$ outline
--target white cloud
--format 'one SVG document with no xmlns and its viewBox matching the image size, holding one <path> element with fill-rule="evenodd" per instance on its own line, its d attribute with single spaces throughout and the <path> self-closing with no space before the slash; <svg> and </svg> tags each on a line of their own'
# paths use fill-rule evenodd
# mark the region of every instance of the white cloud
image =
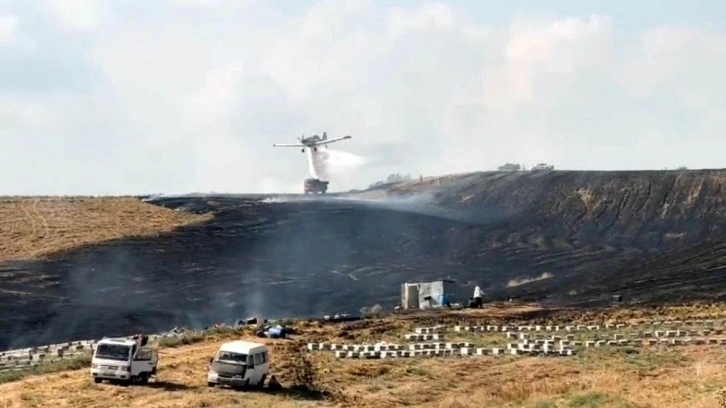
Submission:
<svg viewBox="0 0 726 408">
<path fill-rule="evenodd" d="M 79 31 L 83 32 L 97 29 L 101 23 L 101 0 L 45 0 L 45 4 L 56 18 L 63 28 L 70 31 Z"/>
<path fill-rule="evenodd" d="M 188 98 L 187 105 L 187 116 L 191 122 L 201 121 L 202 126 L 211 126 L 218 121 L 226 118 L 230 116 L 232 106 L 236 103 L 236 98 L 238 95 L 238 88 L 243 76 L 243 66 L 237 62 L 229 65 L 221 67 L 210 72 L 206 76 L 204 86 L 198 92 L 193 94 Z"/>
<path fill-rule="evenodd" d="M 127 9 L 100 9 L 98 2 L 62 2 L 54 15 L 66 30 L 95 30 L 102 34 L 87 44 L 59 41 L 55 53 L 66 56 L 65 67 L 85 67 L 87 87 L 9 92 L 0 88 L 0 114 L 9 119 L 0 130 L 0 140 L 14 140 L 2 152 L 12 165 L 0 171 L 2 193 L 36 193 L 232 191 L 299 191 L 308 173 L 307 158 L 297 149 L 275 149 L 271 144 L 295 142 L 300 135 L 327 132 L 330 137 L 352 134 L 353 138 L 330 147 L 359 157 L 332 154 L 339 172 L 331 175 L 331 189 L 362 187 L 395 172 L 427 175 L 494 168 L 504 162 L 552 162 L 558 168 L 613 168 L 714 167 L 722 163 L 726 83 L 720 79 L 726 67 L 726 34 L 688 26 L 645 27 L 640 36 L 615 36 L 618 21 L 606 16 L 565 17 L 518 17 L 498 25 L 482 25 L 466 12 L 438 2 L 414 8 L 384 8 L 371 1 L 324 1 L 299 13 L 274 8 L 273 3 L 190 0 L 159 0 L 148 2 L 142 17 L 129 2 Z M 20 135 L 42 146 L 33 154 L 19 144 Z M 37 33 L 34 39 L 43 45 L 50 44 L 50 33 Z M 41 82 L 46 76 L 18 68 L 7 72 L 23 72 Z"/>
<path fill-rule="evenodd" d="M 458 18 L 451 8 L 442 3 L 426 4 L 414 12 L 404 9 L 395 9 L 390 12 L 389 19 L 389 34 L 395 37 L 419 31 L 439 30 L 457 28 L 458 22 Z"/>
<path fill-rule="evenodd" d="M 6 46 L 15 44 L 17 40 L 18 17 L 14 15 L 0 15 L 0 46 Z"/>
<path fill-rule="evenodd" d="M 200 8 L 216 7 L 230 3 L 225 0 L 167 0 L 170 5 L 174 7 L 189 8 Z M 237 0 L 242 1 L 244 0 Z"/>
</svg>

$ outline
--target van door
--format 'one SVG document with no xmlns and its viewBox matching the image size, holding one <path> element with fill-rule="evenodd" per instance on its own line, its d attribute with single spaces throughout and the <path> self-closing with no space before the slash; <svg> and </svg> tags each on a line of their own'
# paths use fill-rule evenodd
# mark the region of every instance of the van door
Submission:
<svg viewBox="0 0 726 408">
<path fill-rule="evenodd" d="M 256 386 L 262 386 L 267 374 L 268 370 L 268 365 L 267 350 L 263 349 L 254 354 L 255 364 L 255 374 L 256 376 L 254 384 Z"/>
<path fill-rule="evenodd" d="M 268 355 L 267 350 L 265 350 L 260 353 L 261 357 L 261 363 L 260 367 L 261 367 L 260 373 L 261 371 L 261 377 L 265 376 L 267 374 L 268 370 L 268 363 L 269 365 L 268 359 Z"/>
<path fill-rule="evenodd" d="M 152 349 L 148 347 L 141 347 L 132 361 L 131 376 L 137 376 L 141 373 L 151 373 L 153 368 L 153 360 L 154 354 Z"/>
<path fill-rule="evenodd" d="M 248 380 L 247 384 L 250 386 L 254 386 L 258 381 L 258 371 L 257 365 L 258 359 L 256 358 L 258 353 L 251 353 L 248 355 L 247 376 Z"/>
</svg>

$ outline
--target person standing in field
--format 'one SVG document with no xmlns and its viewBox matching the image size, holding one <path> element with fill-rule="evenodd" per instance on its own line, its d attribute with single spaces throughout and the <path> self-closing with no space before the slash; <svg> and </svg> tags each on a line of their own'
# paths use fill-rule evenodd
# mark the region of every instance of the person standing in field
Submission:
<svg viewBox="0 0 726 408">
<path fill-rule="evenodd" d="M 483 306 L 483 293 L 478 285 L 477 285 L 474 290 L 473 301 L 474 299 L 474 306 L 478 308 L 482 308 Z"/>
</svg>

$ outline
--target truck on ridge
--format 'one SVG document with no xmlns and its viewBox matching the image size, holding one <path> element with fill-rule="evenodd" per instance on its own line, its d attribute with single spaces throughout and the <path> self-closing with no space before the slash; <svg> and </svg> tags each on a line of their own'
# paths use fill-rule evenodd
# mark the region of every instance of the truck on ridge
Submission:
<svg viewBox="0 0 726 408">
<path fill-rule="evenodd" d="M 327 190 L 329 182 L 320 180 L 315 178 L 307 178 L 304 183 L 304 194 L 312 193 L 313 194 L 318 193 L 325 194 Z"/>
</svg>

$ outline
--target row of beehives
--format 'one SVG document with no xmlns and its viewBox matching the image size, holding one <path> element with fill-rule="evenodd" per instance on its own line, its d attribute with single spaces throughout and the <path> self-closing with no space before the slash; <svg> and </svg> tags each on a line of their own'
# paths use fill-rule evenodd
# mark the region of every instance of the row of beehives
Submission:
<svg viewBox="0 0 726 408">
<path fill-rule="evenodd" d="M 626 338 L 626 334 L 618 333 L 612 334 L 612 340 L 575 340 L 574 334 L 548 336 L 538 333 L 529 333 L 525 330 L 518 332 L 505 331 L 506 338 L 519 340 L 507 344 L 507 354 L 520 355 L 574 355 L 573 347 L 581 347 L 624 346 L 631 345 L 635 346 L 650 345 L 726 344 L 726 338 L 685 338 L 681 336 L 697 333 L 702 334 L 720 333 L 719 330 L 704 330 L 639 332 L 645 338 Z M 309 350 L 333 350 L 338 358 L 372 358 L 463 355 L 497 355 L 505 353 L 502 348 L 475 348 L 469 343 L 416 343 L 405 346 L 395 344 L 341 345 L 322 343 L 312 343 L 308 345 Z M 405 339 L 415 341 L 442 340 L 446 326 L 414 328 L 415 333 L 406 334 Z M 623 327 L 614 325 L 610 328 Z"/>
<path fill-rule="evenodd" d="M 81 353 L 85 351 L 91 351 L 98 340 L 81 340 L 62 343 L 54 344 L 18 349 L 8 350 L 0 352 L 0 363 L 11 361 L 26 361 L 24 360 L 37 361 L 52 358 L 62 358 Z M 159 335 L 150 335 L 148 339 L 153 340 L 163 337 Z"/>
<path fill-rule="evenodd" d="M 347 344 L 325 343 L 308 343 L 307 347 L 309 351 L 345 351 L 345 352 L 402 351 L 433 350 L 439 349 L 442 350 L 447 349 L 452 350 L 454 349 L 469 348 L 473 346 L 467 342 L 445 342 L 425 343 L 401 344 L 380 342 L 373 344 Z"/>
<path fill-rule="evenodd" d="M 0 352 L 0 372 L 7 371 L 22 371 L 31 369 L 42 364 L 54 363 L 70 359 L 77 358 L 92 351 L 97 340 L 82 340 L 77 341 L 11 350 Z M 159 337 L 155 335 L 152 337 Z"/>
<path fill-rule="evenodd" d="M 628 339 L 622 338 L 614 340 L 588 340 L 584 341 L 580 340 L 573 341 L 569 340 L 535 339 L 537 340 L 521 339 L 510 344 L 534 343 L 535 344 L 559 344 L 560 347 L 583 347 L 587 348 L 594 347 L 600 347 L 605 345 L 612 346 L 626 346 L 661 345 L 726 345 L 726 338 L 702 338 L 704 337 L 690 338 L 649 338 L 645 339 L 641 338 Z"/>
<path fill-rule="evenodd" d="M 558 341 L 560 348 L 579 347 L 622 346 L 631 345 L 635 346 L 650 345 L 702 345 L 706 344 L 713 345 L 726 345 L 726 338 L 707 337 L 709 336 L 723 334 L 725 330 L 716 328 L 712 329 L 692 330 L 671 330 L 639 331 L 631 333 L 612 333 L 612 340 L 597 339 L 599 333 L 593 333 L 596 338 L 588 340 L 576 340 L 575 334 L 557 335 L 548 336 L 542 333 L 531 333 L 538 331 L 539 326 L 523 326 L 524 330 L 516 331 L 505 331 L 504 333 L 507 339 L 516 339 L 525 344 L 532 340 L 537 344 L 543 345 Z M 444 325 L 425 328 L 415 328 L 416 333 L 434 333 L 425 335 L 417 334 L 406 335 L 406 339 L 414 339 L 418 336 L 431 336 L 437 339 L 443 338 Z M 565 326 L 574 327 L 574 331 L 585 329 L 591 331 L 598 330 L 600 326 Z M 487 331 L 498 332 L 498 330 L 487 330 L 498 326 L 474 326 L 475 331 Z M 457 332 L 469 331 L 473 327 L 456 326 L 454 328 Z M 622 328 L 626 325 L 606 325 L 606 329 Z M 678 321 L 665 321 L 669 324 Z M 544 326 L 546 330 L 549 326 Z"/>
<path fill-rule="evenodd" d="M 43 364 L 49 364 L 62 362 L 62 361 L 80 357 L 87 353 L 86 351 L 78 351 L 69 353 L 59 357 L 53 357 L 33 359 L 23 359 L 4 361 L 0 361 L 0 372 L 11 371 L 23 371 L 33 369 L 33 368 Z"/>
<path fill-rule="evenodd" d="M 611 337 L 615 340 L 627 338 L 633 339 L 638 338 L 674 338 L 697 337 L 708 337 L 712 335 L 721 335 L 725 330 L 717 329 L 715 330 L 684 330 L 662 331 L 639 331 L 627 333 L 601 333 L 595 332 L 588 336 L 592 340 L 600 340 L 600 337 Z M 547 339 L 558 340 L 563 339 L 561 335 L 554 335 L 538 334 L 523 332 L 505 332 L 506 338 L 533 339 Z M 571 340 L 575 340 L 576 336 L 572 334 L 566 334 L 564 339 Z"/>
<path fill-rule="evenodd" d="M 0 372 L 9 371 L 22 371 L 31 369 L 41 364 L 59 362 L 65 359 L 71 359 L 76 358 L 86 353 L 92 349 L 94 341 L 90 340 L 84 340 L 65 343 L 5 351 L 0 353 Z"/>
<path fill-rule="evenodd" d="M 598 331 L 604 328 L 598 325 L 555 326 L 543 326 L 539 325 L 531 326 L 511 326 L 505 325 L 501 326 L 495 325 L 480 325 L 478 326 L 454 326 L 454 331 L 459 332 L 508 332 L 512 331 L 519 332 L 557 332 L 564 331 L 568 332 L 589 331 Z M 604 326 L 605 329 L 622 329 L 628 327 L 624 324 L 619 324 L 617 325 L 608 325 Z"/>
<path fill-rule="evenodd" d="M 516 339 L 522 342 L 534 341 L 539 344 L 544 344 L 548 342 L 557 342 L 562 347 L 599 347 L 604 345 L 617 346 L 631 345 L 635 346 L 650 345 L 702 345 L 706 344 L 713 345 L 726 345 L 726 338 L 716 338 L 707 336 L 724 333 L 722 329 L 712 330 L 678 330 L 656 331 L 641 331 L 630 333 L 611 333 L 612 339 L 598 339 L 600 333 L 593 333 L 595 338 L 587 340 L 576 340 L 575 334 L 557 335 L 549 335 L 524 331 L 505 331 L 504 334 L 507 339 Z M 478 331 L 487 331 L 484 326 L 477 326 Z M 461 330 L 462 326 L 456 326 L 455 331 L 472 331 L 470 330 Z"/>
<path fill-rule="evenodd" d="M 45 358 L 39 356 L 45 356 L 50 355 L 56 357 L 62 357 L 66 354 L 72 352 L 86 350 L 91 350 L 96 341 L 94 340 L 83 340 L 81 341 L 77 341 L 27 348 L 11 350 L 0 352 L 0 361 L 4 361 L 20 359 L 31 359 Z"/>
<path fill-rule="evenodd" d="M 473 347 L 468 343 L 416 343 L 406 346 L 382 343 L 371 344 L 340 345 L 324 343 L 308 343 L 308 349 L 312 351 L 321 350 L 334 351 L 336 358 L 372 358 L 421 357 L 425 356 L 432 357 L 487 355 L 500 355 L 505 354 L 539 356 L 571 356 L 575 354 L 573 347 L 583 347 L 587 348 L 609 346 L 641 346 L 645 344 L 654 345 L 726 344 L 726 339 L 715 339 L 665 338 L 657 339 L 652 339 L 580 341 L 574 341 L 562 340 L 557 343 L 552 341 L 544 340 L 523 340 L 508 343 L 506 349 L 495 347 L 488 348 L 480 347 Z"/>
<path fill-rule="evenodd" d="M 308 351 L 334 351 L 336 358 L 361 358 L 366 359 L 389 358 L 432 357 L 471 356 L 500 355 L 506 354 L 517 355 L 535 355 L 572 356 L 574 352 L 570 347 L 556 347 L 552 344 L 525 343 L 509 344 L 506 350 L 499 347 L 486 348 L 482 347 L 473 347 L 470 343 L 463 342 L 459 343 L 416 343 L 404 345 L 384 343 L 368 344 L 354 344 L 308 343 Z"/>
<path fill-rule="evenodd" d="M 55 356 L 62 357 L 69 350 L 91 350 L 98 340 L 92 339 L 88 340 L 81 340 L 54 344 L 1 351 L 0 352 L 0 361 L 11 359 L 18 357 L 30 357 L 41 354 L 50 354 Z M 175 333 L 169 332 L 162 334 L 153 334 L 148 336 L 150 340 L 156 340 L 163 337 L 176 337 L 184 335 L 186 332 Z"/>
<path fill-rule="evenodd" d="M 529 332 L 533 331 L 554 332 L 564 331 L 569 332 L 595 331 L 606 330 L 620 330 L 626 328 L 638 328 L 648 326 L 694 326 L 698 325 L 705 326 L 710 326 L 710 328 L 701 329 L 700 332 L 718 332 L 714 334 L 720 334 L 726 330 L 726 325 L 724 321 L 716 320 L 689 320 L 683 321 L 673 320 L 671 321 L 647 321 L 639 324 L 611 323 L 606 324 L 574 325 L 484 325 L 466 326 L 462 325 L 454 326 L 454 330 L 458 332 L 504 332 L 508 331 Z M 435 332 L 441 332 L 442 328 L 438 325 Z M 694 330 L 687 330 L 690 332 L 696 331 Z"/>
<path fill-rule="evenodd" d="M 10 350 L 0 352 L 0 372 L 13 371 L 23 371 L 32 369 L 42 364 L 54 363 L 70 359 L 77 358 L 93 350 L 93 348 L 97 340 L 82 340 L 76 341 Z M 163 337 L 174 337 L 183 335 L 186 332 L 169 332 L 162 334 L 157 334 L 149 335 L 149 340 L 154 340 Z"/>
</svg>

